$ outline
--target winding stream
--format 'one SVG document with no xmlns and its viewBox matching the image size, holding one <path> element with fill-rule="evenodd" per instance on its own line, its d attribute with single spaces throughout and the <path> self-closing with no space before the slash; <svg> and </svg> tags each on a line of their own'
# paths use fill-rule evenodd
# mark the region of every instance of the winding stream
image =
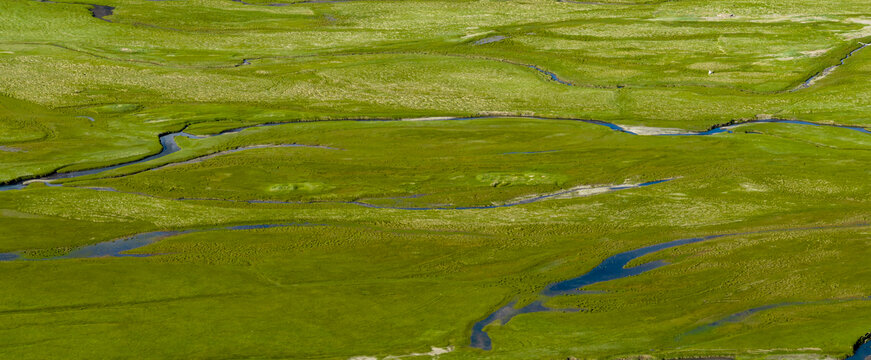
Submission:
<svg viewBox="0 0 871 360">
<path fill-rule="evenodd" d="M 464 121 L 503 118 L 515 118 L 543 120 L 577 121 L 607 127 L 613 130 L 632 135 L 651 136 L 705 136 L 723 133 L 731 133 L 732 129 L 749 124 L 760 123 L 778 123 L 811 126 L 824 126 L 841 128 L 869 134 L 871 133 L 868 129 L 862 127 L 827 124 L 820 124 L 811 122 L 795 120 L 767 119 L 754 120 L 733 124 L 722 125 L 713 127 L 709 130 L 698 132 L 664 128 L 644 127 L 644 132 L 631 130 L 642 127 L 625 126 L 603 121 L 586 119 L 570 118 L 554 118 L 534 116 L 477 116 L 475 117 L 444 117 L 393 119 L 359 119 L 337 120 L 332 121 L 376 122 L 405 121 Z M 127 166 L 146 162 L 164 157 L 180 150 L 175 139 L 180 136 L 192 139 L 199 139 L 237 133 L 247 129 L 301 123 L 303 123 L 299 121 L 257 124 L 225 130 L 213 135 L 194 135 L 181 131 L 160 135 L 159 139 L 162 149 L 159 153 L 148 156 L 141 159 L 93 169 L 51 174 L 33 179 L 21 179 L 0 185 L 0 191 L 17 190 L 25 188 L 28 183 L 37 181 L 48 182 L 61 179 L 67 179 L 96 174 Z M 325 146 L 288 144 L 274 146 L 301 146 L 325 148 L 330 148 Z M 378 207 L 360 203 L 365 206 Z"/>
<path fill-rule="evenodd" d="M 871 300 L 871 296 L 866 297 L 862 297 L 835 299 L 830 299 L 814 301 L 794 302 L 788 302 L 765 305 L 753 308 L 733 314 L 708 324 L 700 326 L 678 336 L 675 340 L 680 340 L 682 337 L 702 333 L 728 323 L 734 323 L 739 322 L 756 313 L 764 311 L 783 307 L 792 306 L 838 303 L 852 301 L 867 301 Z M 870 332 L 859 339 L 853 346 L 854 354 L 850 356 L 845 360 L 866 360 L 871 359 L 871 342 L 867 342 L 871 337 Z"/>
<path fill-rule="evenodd" d="M 760 312 L 783 307 L 807 305 L 828 304 L 838 303 L 852 301 L 866 301 L 871 300 L 871 296 L 866 297 L 860 297 L 836 299 L 829 299 L 814 301 L 809 301 L 787 302 L 763 305 L 732 314 L 721 319 L 715 321 L 695 328 L 677 337 L 678 341 L 681 337 L 703 333 L 728 323 L 735 323 L 740 322 L 752 315 Z"/>
<path fill-rule="evenodd" d="M 38 181 L 49 182 L 53 180 L 64 179 L 68 179 L 96 174 L 123 167 L 158 159 L 179 151 L 180 149 L 176 142 L 175 138 L 180 136 L 195 139 L 200 139 L 205 137 L 193 135 L 183 132 L 175 132 L 159 136 L 159 141 L 163 149 L 159 153 L 148 156 L 141 159 L 93 169 L 51 174 L 46 176 L 35 179 L 21 180 L 0 186 L 0 191 L 24 189 L 28 183 Z"/>
<path fill-rule="evenodd" d="M 859 47 L 849 52 L 847 55 L 840 59 L 839 63 L 831 66 L 816 74 L 807 79 L 806 81 L 797 87 L 791 90 L 792 92 L 808 88 L 814 84 L 818 81 L 824 78 L 830 74 L 839 67 L 845 64 L 845 61 L 859 51 L 870 45 L 865 43 L 860 43 Z"/>
<path fill-rule="evenodd" d="M 764 233 L 868 226 L 868 224 L 853 225 L 781 229 L 713 235 L 676 240 L 620 253 L 606 259 L 589 271 L 580 276 L 552 284 L 541 291 L 539 299 L 520 308 L 515 308 L 516 303 L 512 302 L 498 309 L 472 326 L 471 346 L 486 350 L 492 349 L 492 341 L 484 328 L 498 321 L 503 325 L 519 314 L 553 311 L 574 312 L 579 309 L 552 309 L 544 306 L 544 302 L 555 296 L 583 293 L 582 288 L 595 284 L 642 274 L 668 264 L 660 260 L 626 268 L 630 262 L 643 256 L 666 249 L 724 237 Z M 230 226 L 217 228 L 150 232 L 82 247 L 62 255 L 37 260 L 50 260 L 103 257 L 146 257 L 154 254 L 124 254 L 128 251 L 146 246 L 167 238 L 191 233 L 227 230 L 231 231 L 300 226 L 325 226 L 324 224 L 286 223 Z M 199 136 L 180 131 L 159 136 L 162 151 L 141 159 L 93 169 L 51 174 L 37 179 L 23 180 L 0 186 L 0 191 L 22 189 L 30 182 L 69 179 L 100 173 L 161 158 L 181 150 L 176 141 L 179 136 L 194 139 L 201 139 L 210 136 Z M 680 131 L 675 133 L 666 131 L 650 134 L 634 131 L 629 127 L 596 120 L 548 118 L 529 116 L 502 116 L 546 120 L 574 120 L 602 126 L 631 135 L 682 136 L 704 136 L 730 132 L 737 127 L 754 123 L 778 123 L 811 126 L 832 126 L 870 134 L 868 129 L 861 127 L 823 124 L 794 120 L 766 119 L 749 121 L 744 123 L 720 126 L 699 132 Z M 383 206 L 357 201 L 343 203 L 373 208 L 409 210 L 452 210 L 489 209 L 521 205 L 559 197 L 578 190 L 571 189 L 496 205 L 457 207 L 411 207 Z M 755 313 L 779 307 L 840 301 L 846 300 L 825 300 L 814 302 L 791 302 L 767 305 L 749 309 L 692 330 L 690 333 L 700 332 L 726 323 L 739 321 Z M 167 166 L 187 164 L 226 154 L 252 149 L 270 147 L 316 147 L 335 150 L 339 149 L 322 146 L 293 144 L 257 145 L 219 152 L 188 160 L 162 165 L 151 170 Z M 830 74 L 856 53 L 870 44 L 863 44 L 842 58 L 838 64 L 833 65 L 814 75 L 791 91 L 795 91 L 807 88 Z M 106 22 L 113 22 L 105 17 L 113 15 L 113 6 L 89 4 L 93 17 Z M 673 179 L 664 179 L 645 183 L 608 186 L 602 191 L 607 192 L 643 187 L 663 183 Z M 846 360 L 863 360 L 871 356 L 871 342 L 857 343 L 856 352 Z M 525 65 L 543 74 L 558 83 L 570 86 L 575 85 L 560 78 L 556 74 L 533 65 Z M 214 136 L 234 133 L 253 127 L 282 125 L 288 123 L 275 123 L 242 127 L 221 132 Z M 0 261 L 29 260 L 21 257 L 21 253 L 0 253 Z M 607 3 L 558 0 L 562 2 L 599 5 L 641 5 L 629 3 Z M 503 40 L 505 36 L 495 36 L 476 41 L 476 46 Z M 470 120 L 494 118 L 498 116 L 477 117 L 441 119 L 439 120 Z M 310 0 L 297 3 L 334 3 L 342 0 Z M 549 150 L 532 152 L 513 152 L 504 154 L 532 154 L 560 151 Z M 420 119 L 378 120 L 361 119 L 351 121 L 407 121 Z M 291 4 L 273 3 L 265 6 L 285 6 Z M 251 65 L 246 58 L 240 65 Z M 247 5 L 253 5 L 240 0 L 232 0 Z M 81 116 L 93 122 L 94 118 Z M 249 201 L 265 203 L 269 201 Z"/>
<path fill-rule="evenodd" d="M 840 59 L 838 63 L 828 67 L 812 76 L 794 88 L 778 91 L 774 93 L 793 92 L 808 88 L 820 80 L 826 77 L 839 67 L 845 64 L 845 61 L 859 51 L 871 44 L 859 42 L 860 46 L 852 50 Z M 253 4 L 242 0 L 230 0 L 243 5 L 277 7 L 304 4 L 341 3 L 356 0 L 307 0 L 284 3 Z M 90 6 L 89 10 L 94 18 L 111 23 L 106 17 L 112 15 L 115 7 L 106 5 L 90 4 L 83 4 Z M 619 3 L 571 0 L 556 0 L 559 2 L 592 5 L 614 5 L 619 6 L 642 5 L 652 5 L 677 0 L 666 0 L 650 3 Z M 572 82 L 560 78 L 554 73 L 541 68 L 539 66 L 506 61 L 506 62 L 527 67 L 546 75 L 552 80 L 562 85 L 575 86 Z M 497 35 L 475 41 L 472 45 L 483 45 L 504 40 L 507 36 Z M 243 59 L 241 63 L 231 66 L 236 67 L 244 65 L 251 65 L 250 59 Z M 166 28 L 145 24 L 138 24 L 146 26 L 174 31 L 178 29 Z M 50 0 L 34 0 L 45 3 L 57 3 Z M 167 0 L 147 0 L 151 1 L 169 1 Z M 620 84 L 617 88 L 625 87 Z"/>
<path fill-rule="evenodd" d="M 7 253 L 0 253 L 0 261 L 26 260 L 33 261 L 105 257 L 146 257 L 151 256 L 155 254 L 125 254 L 124 252 L 146 246 L 167 238 L 180 235 L 201 232 L 219 231 L 226 230 L 233 231 L 288 227 L 315 226 L 326 226 L 326 224 L 294 223 L 284 223 L 280 224 L 268 224 L 242 225 L 213 228 L 172 231 L 158 231 L 139 234 L 132 236 L 81 247 L 73 250 L 66 254 L 52 257 L 33 259 L 24 258 L 19 252 Z"/>
<path fill-rule="evenodd" d="M 563 85 L 572 86 L 574 86 L 574 84 L 568 81 L 564 80 L 559 77 L 554 73 L 541 68 L 535 65 L 524 65 L 527 67 L 535 70 L 548 76 L 551 80 Z"/>
<path fill-rule="evenodd" d="M 21 180 L 4 185 L 0 185 L 0 191 L 17 190 L 25 188 L 29 183 L 36 182 L 42 182 L 49 183 L 53 180 L 66 179 L 70 179 L 90 175 L 99 174 L 108 171 L 165 157 L 181 150 L 176 141 L 176 137 L 184 137 L 192 139 L 202 139 L 211 137 L 211 135 L 198 136 L 181 131 L 158 136 L 162 149 L 159 153 L 148 156 L 141 159 L 98 168 L 60 173 L 55 173 L 45 176 L 33 179 Z M 223 151 L 191 159 L 159 166 L 158 168 L 174 164 L 179 164 L 190 163 L 205 160 L 205 158 L 247 150 L 270 147 L 306 147 L 330 149 L 338 150 L 339 149 L 323 146 L 315 145 L 293 144 L 278 144 L 274 145 L 256 145 Z M 219 134 L 233 133 L 241 130 L 234 129 Z"/>
<path fill-rule="evenodd" d="M 487 350 L 492 350 L 492 341 L 483 328 L 498 321 L 503 325 L 508 323 L 515 315 L 550 311 L 576 312 L 580 309 L 553 309 L 542 305 L 549 299 L 559 295 L 593 293 L 582 291 L 583 287 L 594 284 L 638 275 L 668 265 L 665 261 L 659 260 L 627 268 L 628 263 L 643 256 L 666 249 L 724 237 L 775 232 L 816 230 L 841 228 L 866 227 L 870 224 L 854 224 L 765 230 L 751 232 L 710 235 L 701 237 L 681 239 L 628 251 L 611 256 L 583 275 L 567 280 L 551 284 L 541 292 L 538 300 L 520 308 L 515 308 L 516 302 L 512 302 L 498 309 L 473 325 L 470 341 L 472 347 Z M 148 257 L 160 254 L 126 254 L 125 252 L 146 246 L 167 238 L 192 233 L 216 231 L 231 231 L 289 227 L 316 226 L 329 226 L 325 224 L 296 223 L 240 225 L 200 229 L 149 232 L 77 248 L 66 254 L 52 257 L 31 259 L 22 257 L 21 252 L 0 253 L 0 261 L 43 261 L 69 259 L 109 257 Z M 807 304 L 806 302 L 792 302 L 758 307 L 736 314 L 702 327 L 707 328 L 726 322 L 732 322 L 756 312 L 783 306 Z M 855 353 L 846 360 L 864 360 L 871 355 L 871 343 L 867 343 L 867 335 L 858 341 L 854 347 Z M 821 300 L 813 303 L 855 300 L 861 299 Z"/>
<path fill-rule="evenodd" d="M 839 225 L 766 230 L 738 233 L 719 234 L 693 238 L 681 239 L 644 247 L 628 251 L 611 256 L 592 269 L 580 276 L 570 279 L 551 284 L 539 293 L 539 299 L 521 308 L 516 309 L 513 302 L 501 307 L 480 321 L 473 325 L 470 340 L 471 347 L 487 350 L 492 350 L 492 341 L 484 328 L 498 321 L 502 325 L 507 324 L 515 315 L 547 311 L 554 311 L 542 305 L 547 300 L 556 296 L 583 293 L 581 289 L 590 285 L 637 275 L 668 265 L 664 261 L 658 260 L 627 268 L 626 265 L 637 258 L 666 249 L 724 237 L 777 232 L 818 230 L 825 229 L 865 227 L 870 224 L 856 224 L 852 225 Z"/>
</svg>

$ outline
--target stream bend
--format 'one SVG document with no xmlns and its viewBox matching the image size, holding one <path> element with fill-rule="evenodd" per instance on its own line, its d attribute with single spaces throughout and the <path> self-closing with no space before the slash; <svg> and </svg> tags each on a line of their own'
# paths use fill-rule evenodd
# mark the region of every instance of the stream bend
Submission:
<svg viewBox="0 0 871 360">
<path fill-rule="evenodd" d="M 827 229 L 868 227 L 868 222 L 859 224 L 822 226 L 765 230 L 737 233 L 731 233 L 711 235 L 700 237 L 680 239 L 644 247 L 616 254 L 606 259 L 589 271 L 577 277 L 551 284 L 539 293 L 539 299 L 521 308 L 516 309 L 513 302 L 501 307 L 473 325 L 470 340 L 471 347 L 487 350 L 492 350 L 492 340 L 484 329 L 498 320 L 501 325 L 506 325 L 515 315 L 547 311 L 553 311 L 542 304 L 549 299 L 557 296 L 583 293 L 581 289 L 590 285 L 638 275 L 667 265 L 665 261 L 658 260 L 627 268 L 626 267 L 630 262 L 643 256 L 666 249 L 725 237 L 778 232 L 820 230 Z M 559 311 L 574 311 L 568 309 Z M 871 354 L 871 349 L 866 350 Z"/>
<path fill-rule="evenodd" d="M 566 121 L 576 121 L 606 127 L 626 134 L 642 136 L 706 136 L 724 133 L 732 133 L 732 130 L 741 126 L 758 123 L 777 123 L 810 126 L 822 126 L 842 128 L 867 134 L 871 134 L 869 130 L 863 127 L 828 124 L 822 124 L 797 120 L 769 119 L 761 119 L 715 126 L 705 131 L 688 131 L 679 129 L 648 127 L 636 127 L 623 125 L 597 120 L 573 118 L 558 118 L 534 116 L 476 116 L 472 117 L 442 117 L 420 118 L 390 119 L 363 119 L 325 120 L 331 121 L 377 122 L 456 121 L 465 121 L 500 118 L 515 118 L 539 120 Z M 300 121 L 291 121 L 259 124 L 246 126 L 225 130 L 213 135 L 198 136 L 181 131 L 160 135 L 159 139 L 162 149 L 159 153 L 137 160 L 93 169 L 51 174 L 33 179 L 20 179 L 0 185 L 0 191 L 15 190 L 23 189 L 30 182 L 38 181 L 49 182 L 53 180 L 68 179 L 96 174 L 126 166 L 142 163 L 164 157 L 181 150 L 175 139 L 180 136 L 195 139 L 199 139 L 236 133 L 247 129 L 301 123 L 305 123 Z M 313 147 L 329 148 L 323 146 L 309 145 Z"/>
</svg>

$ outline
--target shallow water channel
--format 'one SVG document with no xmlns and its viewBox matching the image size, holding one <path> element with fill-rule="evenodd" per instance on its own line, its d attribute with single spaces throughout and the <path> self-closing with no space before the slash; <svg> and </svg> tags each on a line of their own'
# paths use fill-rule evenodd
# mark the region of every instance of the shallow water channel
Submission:
<svg viewBox="0 0 871 360">
<path fill-rule="evenodd" d="M 871 359 L 871 342 L 868 342 L 867 339 L 863 342 L 857 342 L 854 348 L 854 354 L 845 360 L 866 360 Z"/>
<path fill-rule="evenodd" d="M 514 308 L 516 303 L 512 302 L 498 309 L 473 325 L 470 339 L 471 347 L 487 350 L 492 350 L 492 340 L 484 329 L 487 326 L 493 324 L 498 320 L 501 325 L 507 324 L 515 315 L 547 311 L 561 311 L 566 312 L 579 311 L 575 309 L 550 309 L 543 305 L 547 300 L 556 296 L 574 294 L 583 294 L 582 288 L 590 285 L 637 275 L 665 266 L 666 262 L 660 260 L 654 261 L 628 268 L 625 266 L 632 261 L 643 256 L 666 249 L 710 240 L 725 237 L 776 232 L 816 230 L 825 229 L 870 226 L 867 224 L 827 226 L 766 230 L 740 233 L 721 234 L 675 240 L 659 244 L 644 247 L 624 252 L 611 256 L 589 271 L 577 277 L 551 284 L 539 293 L 539 299 L 521 308 Z"/>
<path fill-rule="evenodd" d="M 101 173 L 107 171 L 127 166 L 146 162 L 164 157 L 180 150 L 175 138 L 180 136 L 195 139 L 199 139 L 236 133 L 252 128 L 294 124 L 299 122 L 277 122 L 245 126 L 223 131 L 213 135 L 194 135 L 181 131 L 160 135 L 159 139 L 162 149 L 159 153 L 148 156 L 138 160 L 92 169 L 52 174 L 34 179 L 16 180 L 0 186 L 0 191 L 24 189 L 29 182 L 39 181 L 48 182 L 52 180 L 68 179 Z M 656 132 L 657 128 L 647 127 L 654 130 L 652 136 L 705 136 L 728 132 L 737 127 L 748 124 L 759 123 L 779 123 L 810 126 L 825 126 L 836 127 L 871 134 L 869 130 L 861 127 L 821 124 L 803 121 L 772 119 L 764 119 L 714 127 L 706 131 L 697 132 L 687 131 L 674 132 L 673 130 Z M 628 127 L 612 123 L 597 120 L 562 118 L 551 118 L 531 116 L 482 116 L 478 117 L 432 118 L 398 119 L 374 119 L 338 120 L 339 121 L 374 122 L 405 121 L 464 121 L 510 117 L 538 120 L 545 120 L 578 121 L 607 127 L 613 130 L 632 135 L 646 135 L 631 131 Z M 313 145 L 287 144 L 278 146 L 305 146 L 332 149 L 328 147 Z M 373 205 L 359 204 L 364 206 L 377 207 Z M 254 149 L 260 145 L 249 147 Z M 235 151 L 231 150 L 227 153 Z"/>
<path fill-rule="evenodd" d="M 125 252 L 152 244 L 166 238 L 180 235 L 200 232 L 221 231 L 247 230 L 288 227 L 313 226 L 327 226 L 323 224 L 298 223 L 283 223 L 279 224 L 264 224 L 231 226 L 215 228 L 149 232 L 81 247 L 73 250 L 66 254 L 52 257 L 32 259 L 22 257 L 21 253 L 0 253 L 0 261 L 27 260 L 53 260 L 83 258 L 112 257 L 146 257 L 151 256 L 155 254 L 125 254 Z"/>
</svg>

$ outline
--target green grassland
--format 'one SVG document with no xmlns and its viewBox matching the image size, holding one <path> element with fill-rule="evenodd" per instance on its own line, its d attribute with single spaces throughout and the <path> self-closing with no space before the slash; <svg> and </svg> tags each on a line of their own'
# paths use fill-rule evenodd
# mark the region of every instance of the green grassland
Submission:
<svg viewBox="0 0 871 360">
<path fill-rule="evenodd" d="M 206 0 L 112 0 L 113 14 L 101 20 L 92 16 L 89 5 L 71 1 L 5 0 L 0 11 L 0 184 L 128 162 L 160 152 L 159 135 L 182 131 L 202 138 L 175 138 L 181 150 L 164 157 L 95 174 L 0 192 L 0 253 L 19 253 L 29 260 L 0 261 L 0 358 L 174 358 L 339 359 L 398 356 L 451 347 L 440 359 L 595 359 L 729 357 L 740 359 L 844 359 L 858 338 L 871 330 L 871 284 L 867 282 L 871 215 L 871 134 L 840 127 L 754 122 L 711 136 L 640 136 L 578 119 L 698 131 L 723 123 L 772 118 L 871 128 L 871 49 L 855 50 L 871 39 L 871 14 L 859 0 L 717 1 L 713 0 L 573 2 L 567 1 L 387 1 L 305 2 Z M 630 266 L 663 259 L 669 265 L 640 275 L 591 285 L 592 292 L 549 298 L 547 307 L 580 311 L 524 314 L 486 328 L 494 343 L 490 352 L 470 347 L 471 326 L 507 303 L 529 304 L 548 284 L 579 276 L 614 254 L 682 238 L 769 230 L 672 248 L 636 259 Z M 154 256 L 47 259 L 86 246 L 148 232 L 202 230 L 169 237 L 124 254 Z M 614 186 L 668 179 L 656 185 L 490 208 L 582 186 Z M 301 226 L 230 231 L 227 226 L 293 223 Z M 786 303 L 714 326 L 707 325 L 750 309 Z M 844 61 L 807 88 L 805 80 Z M 432 117 L 491 116 L 459 121 Z"/>
</svg>

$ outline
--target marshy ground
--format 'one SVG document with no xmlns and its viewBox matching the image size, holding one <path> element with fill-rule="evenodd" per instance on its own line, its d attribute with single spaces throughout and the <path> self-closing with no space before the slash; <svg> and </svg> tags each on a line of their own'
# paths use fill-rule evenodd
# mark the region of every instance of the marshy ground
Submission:
<svg viewBox="0 0 871 360">
<path fill-rule="evenodd" d="M 866 3 L 856 0 L 570 2 L 566 1 L 403 1 L 115 0 L 92 4 L 69 1 L 4 0 L 0 6 L 0 198 L 0 358 L 272 358 L 363 359 L 408 356 L 448 359 L 672 358 L 803 359 L 844 358 L 871 328 L 871 246 L 871 48 L 871 17 Z"/>
</svg>

